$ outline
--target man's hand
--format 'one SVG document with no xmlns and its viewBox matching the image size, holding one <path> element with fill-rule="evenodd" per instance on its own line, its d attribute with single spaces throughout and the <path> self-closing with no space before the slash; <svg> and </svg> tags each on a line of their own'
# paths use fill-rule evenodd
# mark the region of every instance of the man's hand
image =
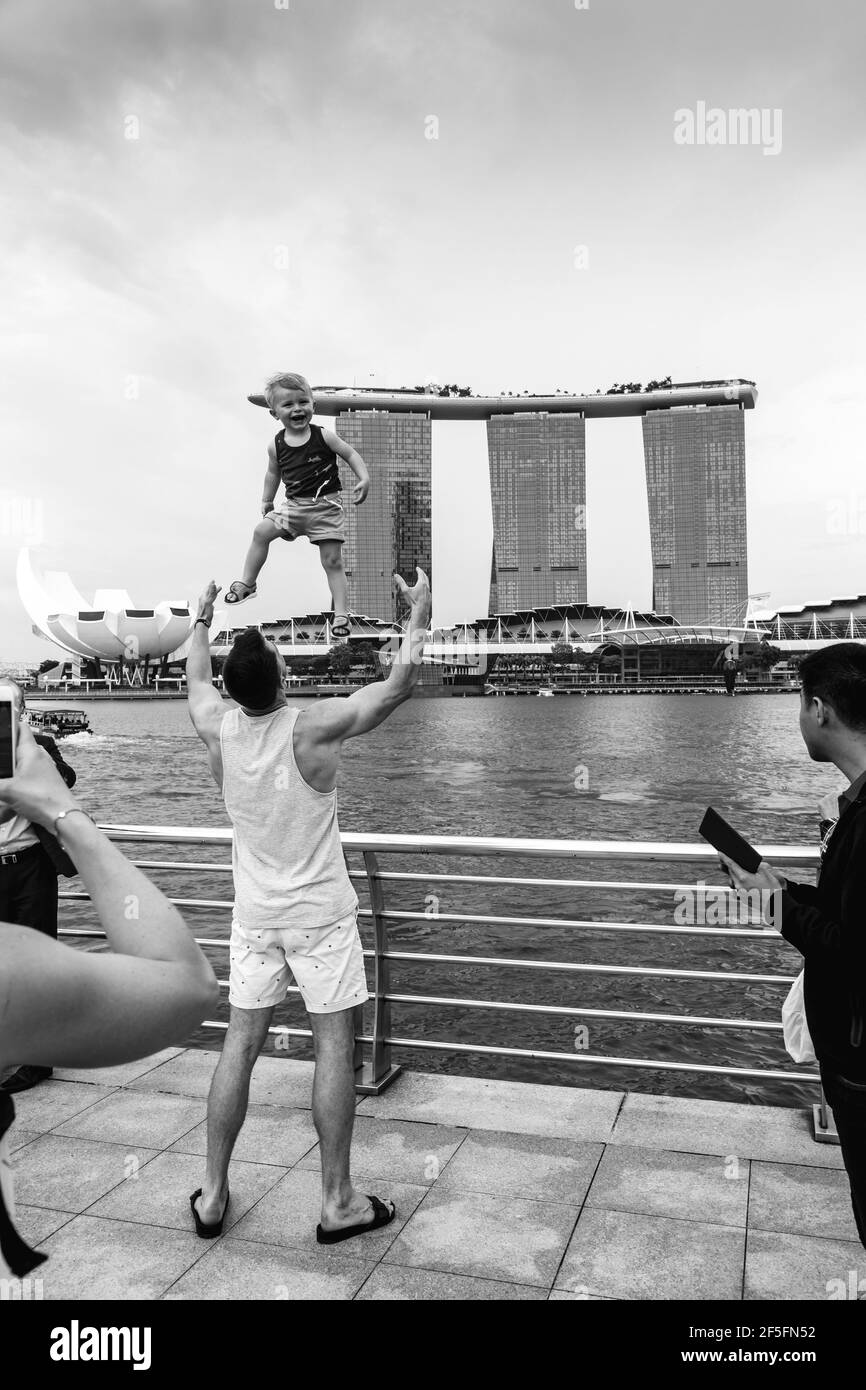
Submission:
<svg viewBox="0 0 866 1390">
<path fill-rule="evenodd" d="M 402 577 L 395 573 L 394 577 L 399 589 L 409 606 L 414 608 L 424 603 L 429 603 L 431 595 L 430 583 L 426 573 L 416 566 L 417 582 L 410 588 Z"/>
<path fill-rule="evenodd" d="M 221 586 L 217 586 L 214 580 L 209 581 L 209 582 L 199 598 L 197 616 L 203 618 L 209 623 L 213 617 L 213 608 L 216 598 L 221 590 Z"/>
<path fill-rule="evenodd" d="M 781 930 L 773 909 L 773 894 L 787 887 L 787 881 L 785 877 L 776 873 L 768 861 L 761 861 L 755 874 L 748 873 L 726 856 L 720 853 L 719 858 L 720 866 L 727 875 L 731 886 L 740 892 L 759 892 L 762 918 L 764 925 L 777 931 Z"/>
<path fill-rule="evenodd" d="M 353 491 L 353 501 L 355 505 L 363 503 L 367 496 L 369 491 L 369 478 L 362 478 L 355 483 Z"/>
</svg>

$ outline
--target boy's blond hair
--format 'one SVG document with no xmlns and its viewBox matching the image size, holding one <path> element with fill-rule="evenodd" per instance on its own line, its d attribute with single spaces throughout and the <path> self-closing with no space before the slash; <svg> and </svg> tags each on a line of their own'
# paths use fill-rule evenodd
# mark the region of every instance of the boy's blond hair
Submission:
<svg viewBox="0 0 866 1390">
<path fill-rule="evenodd" d="M 304 391 L 312 397 L 312 390 L 306 378 L 300 374 L 284 372 L 273 375 L 265 383 L 263 394 L 269 406 L 273 405 L 273 394 L 275 390 L 280 389 L 287 390 Z"/>
</svg>

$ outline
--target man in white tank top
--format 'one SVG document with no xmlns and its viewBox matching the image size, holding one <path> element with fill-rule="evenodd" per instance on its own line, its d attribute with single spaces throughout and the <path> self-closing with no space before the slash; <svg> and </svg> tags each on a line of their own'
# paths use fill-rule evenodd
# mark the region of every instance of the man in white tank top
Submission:
<svg viewBox="0 0 866 1390">
<path fill-rule="evenodd" d="M 410 695 L 417 678 L 431 610 L 430 583 L 421 569 L 414 587 L 394 576 L 411 609 L 405 639 L 387 678 L 344 698 L 322 699 L 302 710 L 288 706 L 283 687 L 285 664 L 275 645 L 254 628 L 239 634 L 223 668 L 224 686 L 239 708 L 227 708 L 213 686 L 208 633 L 218 589 L 211 581 L 200 601 L 186 672 L 190 714 L 232 822 L 235 896 L 230 953 L 230 1022 L 208 1099 L 207 1163 L 203 1186 L 189 1198 L 197 1232 L 205 1238 L 220 1235 L 229 1201 L 228 1166 L 246 1112 L 251 1071 L 267 1035 L 275 1006 L 283 1000 L 293 974 L 310 1018 L 316 1059 L 313 1089 L 313 1118 L 320 1142 L 322 1198 L 318 1243 L 331 1244 L 389 1223 L 395 1215 L 393 1203 L 359 1193 L 350 1182 L 350 1149 L 355 1110 L 354 1073 L 354 1008 L 368 998 L 361 944 L 356 923 L 357 899 L 345 865 L 338 828 L 336 783 L 343 742 L 378 727 Z"/>
</svg>

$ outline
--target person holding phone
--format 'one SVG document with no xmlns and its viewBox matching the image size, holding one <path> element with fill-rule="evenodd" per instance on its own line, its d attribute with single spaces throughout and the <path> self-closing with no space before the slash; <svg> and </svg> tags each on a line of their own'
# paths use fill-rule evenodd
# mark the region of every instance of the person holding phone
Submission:
<svg viewBox="0 0 866 1390">
<path fill-rule="evenodd" d="M 82 1068 L 109 1066 L 143 1057 L 184 1040 L 218 1004 L 219 987 L 212 970 L 178 912 L 158 888 L 111 843 L 82 808 L 26 724 L 16 728 L 17 743 L 15 777 L 0 780 L 0 804 L 56 835 L 78 870 L 111 949 L 106 953 L 84 953 L 20 924 L 0 922 L 0 1074 L 25 1064 Z M 0 1094 L 0 1274 L 24 1275 L 44 1258 L 26 1247 L 12 1227 L 13 1208 L 7 1134 L 14 1117 L 14 1104 L 9 1094 Z"/>
<path fill-rule="evenodd" d="M 0 921 L 31 927 L 53 938 L 57 937 L 58 896 L 57 874 L 75 875 L 75 866 L 64 853 L 53 835 L 6 806 L 0 809 Z M 15 681 L 3 680 L 0 684 L 0 778 L 12 775 L 16 737 L 25 704 L 23 693 Z M 51 1068 L 25 1064 L 0 1087 L 0 1091 L 15 1093 L 30 1089 L 51 1076 Z M 53 738 L 43 734 L 35 734 L 36 742 L 49 753 L 68 787 L 72 788 L 76 781 L 75 771 L 64 761 Z"/>
<path fill-rule="evenodd" d="M 850 783 L 838 798 L 838 817 L 823 838 L 821 863 L 816 887 L 787 880 L 763 860 L 755 873 L 749 873 L 723 855 L 722 862 L 734 887 L 767 892 L 765 920 L 804 955 L 804 1000 L 807 1024 L 819 1065 L 824 1092 L 833 1111 L 851 1189 L 852 1204 L 860 1239 L 866 1247 L 866 646 L 855 642 L 834 643 L 807 655 L 801 663 L 800 730 L 811 760 L 833 763 Z"/>
</svg>

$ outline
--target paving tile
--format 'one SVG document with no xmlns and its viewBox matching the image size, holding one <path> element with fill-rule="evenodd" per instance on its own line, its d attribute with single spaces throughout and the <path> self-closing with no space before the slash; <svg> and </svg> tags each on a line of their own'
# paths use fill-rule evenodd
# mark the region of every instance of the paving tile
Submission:
<svg viewBox="0 0 866 1390">
<path fill-rule="evenodd" d="M 169 1094 L 142 1094 L 127 1090 L 116 1092 L 58 1128 L 56 1132 L 61 1135 L 130 1145 L 141 1144 L 162 1149 L 200 1123 L 207 1113 L 205 1101 Z"/>
<path fill-rule="evenodd" d="M 167 1061 L 184 1053 L 185 1049 L 172 1047 L 138 1060 L 109 1067 L 86 1069 L 73 1069 L 55 1068 L 54 1075 L 57 1079 L 76 1081 L 84 1083 L 120 1087 L 127 1085 Z"/>
<path fill-rule="evenodd" d="M 43 1133 L 51 1131 L 113 1093 L 113 1087 L 56 1080 L 52 1078 L 27 1091 L 14 1096 L 16 1122 L 26 1129 Z"/>
<path fill-rule="evenodd" d="M 542 1301 L 548 1296 L 544 1288 L 401 1266 L 379 1264 L 356 1296 L 356 1301 L 386 1300 L 395 1301 L 497 1300 L 520 1301 Z"/>
<path fill-rule="evenodd" d="M 858 1241 L 840 1241 L 806 1237 L 789 1234 L 749 1230 L 747 1243 L 744 1299 L 749 1300 L 798 1300 L 821 1301 L 854 1299 L 857 1286 L 866 1294 L 866 1252 Z"/>
<path fill-rule="evenodd" d="M 632 1300 L 738 1300 L 741 1296 L 745 1237 L 745 1230 L 702 1222 L 690 1221 L 585 1207 L 555 1282 L 555 1288 Z"/>
<path fill-rule="evenodd" d="M 90 1208 L 89 1214 L 154 1225 L 170 1226 L 183 1230 L 194 1230 L 188 1195 L 203 1184 L 204 1164 L 200 1156 L 172 1152 L 159 1155 Z M 232 1162 L 229 1177 L 231 1199 L 224 1226 L 226 1231 L 236 1224 L 287 1171 L 272 1165 Z"/>
<path fill-rule="evenodd" d="M 554 1289 L 547 1296 L 548 1301 L 614 1301 L 603 1296 L 584 1292 L 575 1292 L 567 1290 L 558 1289 Z"/>
<path fill-rule="evenodd" d="M 285 1168 L 291 1167 L 319 1143 L 309 1110 L 291 1109 L 265 1105 L 250 1106 L 233 1152 L 232 1163 L 238 1160 L 276 1165 Z M 203 1122 L 176 1141 L 171 1147 L 171 1151 L 206 1155 L 207 1125 Z M 318 1149 L 313 1165 L 318 1168 Z"/>
<path fill-rule="evenodd" d="M 757 1162 L 752 1165 L 749 1206 L 749 1228 L 841 1240 L 859 1240 L 851 1203 L 849 1181 L 845 1171 L 813 1168 L 790 1164 L 772 1164 Z"/>
<path fill-rule="evenodd" d="M 269 1191 L 249 1214 L 240 1221 L 234 1231 L 235 1238 L 316 1251 L 316 1227 L 321 1217 L 321 1183 L 319 1173 L 295 1167 Z M 395 1204 L 397 1213 L 394 1221 L 378 1230 L 327 1248 L 333 1256 L 357 1258 L 359 1246 L 363 1247 L 363 1258 L 382 1256 L 428 1191 L 426 1187 L 388 1181 L 375 1187 L 373 1178 L 367 1183 L 353 1171 L 353 1180 L 357 1186 Z"/>
<path fill-rule="evenodd" d="M 359 1114 L 355 1122 L 351 1154 L 353 1172 L 382 1179 L 429 1185 L 435 1182 L 466 1136 L 467 1130 L 450 1127 L 365 1117 Z M 317 1147 L 298 1164 L 302 1168 L 319 1170 L 320 1162 L 319 1151 Z"/>
<path fill-rule="evenodd" d="M 440 1190 L 472 1191 L 521 1197 L 537 1201 L 564 1203 L 576 1207 L 582 1204 L 603 1151 L 601 1143 L 579 1143 L 530 1135 L 517 1135 L 493 1131 L 476 1131 L 470 1133 L 441 1175 L 438 1185 Z"/>
<path fill-rule="evenodd" d="M 250 1100 L 251 1104 L 277 1104 L 289 1107 L 310 1108 L 314 1063 L 262 1055 L 257 1059 L 251 1079 Z M 189 1049 L 182 1054 L 149 1071 L 131 1084 L 130 1089 L 137 1091 L 160 1091 L 194 1097 L 207 1097 L 220 1052 Z"/>
<path fill-rule="evenodd" d="M 571 1139 L 605 1141 L 609 1136 L 624 1093 L 419 1073 L 404 1073 L 380 1097 L 366 1097 L 359 1106 L 359 1114 L 493 1130 Z"/>
<path fill-rule="evenodd" d="M 734 1226 L 745 1227 L 749 1196 L 749 1162 L 727 1163 L 724 1158 L 608 1145 L 589 1192 L 587 1205 L 593 1207 Z"/>
<path fill-rule="evenodd" d="M 149 1070 L 128 1085 L 135 1093 L 159 1091 L 191 1097 L 207 1098 L 214 1072 L 220 1056 L 219 1051 L 188 1049 L 181 1054 Z"/>
<path fill-rule="evenodd" d="M 40 1137 L 40 1132 L 25 1129 L 19 1126 L 16 1120 L 7 1136 L 7 1141 L 10 1154 L 25 1146 Z"/>
<path fill-rule="evenodd" d="M 75 1217 L 76 1213 L 48 1209 L 16 1203 L 14 1225 L 23 1239 L 32 1246 L 39 1247 L 45 1239 Z"/>
<path fill-rule="evenodd" d="M 484 1193 L 440 1190 L 437 1186 L 414 1215 L 386 1255 L 385 1262 L 549 1288 L 552 1283 L 578 1214 L 577 1208 L 510 1197 L 506 1200 Z"/>
<path fill-rule="evenodd" d="M 57 1210 L 81 1212 L 124 1180 L 135 1166 L 141 1167 L 157 1153 L 156 1149 L 95 1142 L 44 1134 L 18 1153 L 14 1160 L 16 1200 L 24 1203 Z"/>
<path fill-rule="evenodd" d="M 252 1076 L 250 1090 L 250 1103 L 307 1108 L 311 1107 L 314 1069 L 314 1063 L 264 1055 L 257 1060 Z"/>
<path fill-rule="evenodd" d="M 316 1300 L 345 1301 L 352 1298 L 374 1267 L 376 1259 L 352 1257 L 330 1258 L 326 1252 L 317 1247 L 311 1252 L 269 1244 L 226 1238 L 216 1242 L 190 1271 L 179 1279 L 164 1296 L 166 1300 L 182 1299 L 199 1300 L 266 1300 L 287 1301 Z"/>
<path fill-rule="evenodd" d="M 50 1258 L 41 1267 L 45 1300 L 155 1300 L 201 1257 L 205 1244 L 193 1233 L 78 1215 L 41 1245 Z"/>
<path fill-rule="evenodd" d="M 811 1113 L 804 1109 L 792 1109 L 629 1093 L 610 1139 L 611 1143 L 684 1152 L 737 1156 L 742 1160 L 757 1159 L 831 1168 L 844 1167 L 838 1146 L 816 1143 L 812 1137 Z"/>
</svg>

